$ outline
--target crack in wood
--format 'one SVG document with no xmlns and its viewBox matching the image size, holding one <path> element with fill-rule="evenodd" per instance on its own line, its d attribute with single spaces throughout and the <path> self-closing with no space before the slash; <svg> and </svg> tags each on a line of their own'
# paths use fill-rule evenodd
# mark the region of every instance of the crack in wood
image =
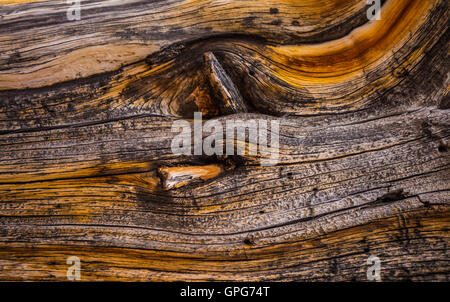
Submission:
<svg viewBox="0 0 450 302">
<path fill-rule="evenodd" d="M 208 76 L 211 86 L 213 92 L 223 115 L 226 115 L 238 113 L 244 113 L 248 112 L 248 111 L 245 105 L 241 94 L 234 84 L 232 80 L 228 75 L 212 52 L 207 52 L 209 53 L 204 54 L 204 60 L 208 70 Z"/>
</svg>

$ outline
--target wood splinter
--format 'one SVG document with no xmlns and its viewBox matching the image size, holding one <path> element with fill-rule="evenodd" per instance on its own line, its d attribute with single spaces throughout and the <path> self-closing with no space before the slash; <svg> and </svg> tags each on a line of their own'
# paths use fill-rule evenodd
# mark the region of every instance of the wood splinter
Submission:
<svg viewBox="0 0 450 302">
<path fill-rule="evenodd" d="M 239 91 L 236 87 L 231 79 L 221 65 L 215 56 L 212 52 L 206 52 L 204 56 L 205 63 L 209 70 L 208 77 L 213 91 L 219 101 L 218 104 L 223 114 L 227 114 L 244 113 L 248 112 L 248 111 L 244 103 L 243 98 Z"/>
<path fill-rule="evenodd" d="M 194 183 L 208 180 L 216 177 L 224 171 L 223 166 L 218 164 L 209 164 L 211 165 L 197 166 L 189 166 L 167 167 L 160 167 L 158 171 L 161 178 L 161 183 L 164 190 L 176 189 L 186 185 Z"/>
</svg>

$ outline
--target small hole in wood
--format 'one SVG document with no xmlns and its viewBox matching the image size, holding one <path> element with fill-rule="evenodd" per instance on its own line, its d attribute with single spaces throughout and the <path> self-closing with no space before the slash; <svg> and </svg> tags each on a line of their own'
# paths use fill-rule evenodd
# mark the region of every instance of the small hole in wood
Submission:
<svg viewBox="0 0 450 302">
<path fill-rule="evenodd" d="M 249 245 L 253 245 L 254 243 L 252 239 L 248 238 L 247 238 L 244 240 L 244 244 Z"/>
<path fill-rule="evenodd" d="M 270 8 L 269 12 L 271 13 L 269 14 L 278 14 L 279 13 L 279 9 L 277 8 Z"/>
<path fill-rule="evenodd" d="M 392 202 L 404 199 L 405 197 L 406 199 L 407 194 L 403 189 L 399 189 L 385 194 L 376 200 L 378 201 L 385 202 Z"/>
<path fill-rule="evenodd" d="M 441 153 L 447 152 L 448 150 L 448 146 L 444 144 L 440 144 L 438 147 L 438 151 Z"/>
</svg>

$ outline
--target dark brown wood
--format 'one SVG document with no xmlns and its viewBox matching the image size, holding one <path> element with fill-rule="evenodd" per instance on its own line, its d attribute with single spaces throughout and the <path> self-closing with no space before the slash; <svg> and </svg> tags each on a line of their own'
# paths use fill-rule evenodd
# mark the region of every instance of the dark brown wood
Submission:
<svg viewBox="0 0 450 302">
<path fill-rule="evenodd" d="M 214 92 L 215 97 L 218 103 L 218 107 L 220 108 L 223 115 L 227 115 L 237 113 L 244 113 L 248 111 L 245 105 L 242 97 L 239 91 L 236 87 L 231 79 L 224 70 L 212 52 L 205 53 L 205 62 L 209 71 L 208 77 L 210 81 L 211 87 Z"/>
</svg>

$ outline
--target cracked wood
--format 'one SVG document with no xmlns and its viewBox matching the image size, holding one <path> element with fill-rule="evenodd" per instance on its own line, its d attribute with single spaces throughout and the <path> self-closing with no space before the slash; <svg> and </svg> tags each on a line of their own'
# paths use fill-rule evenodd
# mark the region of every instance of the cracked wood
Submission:
<svg viewBox="0 0 450 302">
<path fill-rule="evenodd" d="M 449 280 L 449 213 L 450 181 L 448 75 L 448 3 L 444 0 L 383 0 L 382 21 L 367 21 L 366 1 L 354 0 L 258 0 L 221 1 L 191 0 L 148 1 L 136 0 L 82 1 L 82 19 L 76 23 L 66 20 L 67 1 L 0 1 L 0 280 L 66 280 L 67 256 L 80 256 L 83 280 L 313 281 L 366 281 L 366 259 L 376 255 L 382 260 L 382 280 Z M 200 155 L 176 155 L 171 152 L 172 123 L 181 118 L 192 121 L 195 111 L 201 111 L 206 119 L 219 121 L 261 119 L 280 121 L 280 145 L 278 165 L 265 167 L 259 165 L 261 155 L 212 156 Z"/>
</svg>

